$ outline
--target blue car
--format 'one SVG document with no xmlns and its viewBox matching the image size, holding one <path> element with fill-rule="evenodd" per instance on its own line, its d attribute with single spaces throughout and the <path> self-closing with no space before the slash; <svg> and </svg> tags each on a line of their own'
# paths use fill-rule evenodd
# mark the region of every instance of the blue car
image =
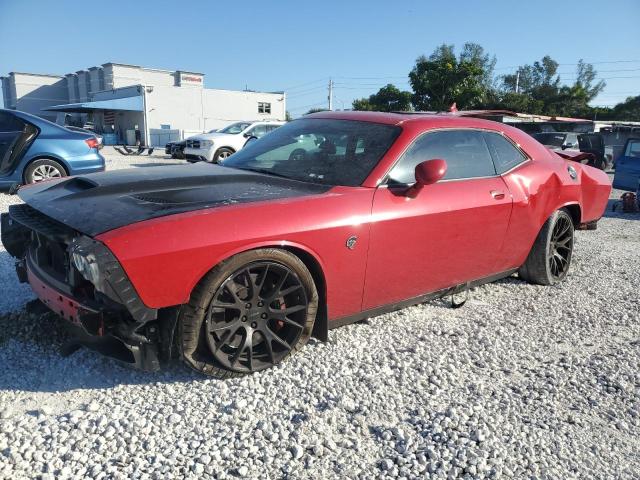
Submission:
<svg viewBox="0 0 640 480">
<path fill-rule="evenodd" d="M 615 171 L 613 183 L 613 187 L 621 190 L 634 191 L 638 190 L 640 179 L 640 138 L 630 138 L 627 141 L 622 153 L 615 162 Z"/>
<path fill-rule="evenodd" d="M 19 111 L 0 109 L 0 188 L 4 189 L 14 184 L 29 184 L 60 177 L 104 171 L 105 167 L 105 160 L 98 150 L 99 144 L 97 139 L 91 134 L 75 132 L 38 117 Z"/>
</svg>

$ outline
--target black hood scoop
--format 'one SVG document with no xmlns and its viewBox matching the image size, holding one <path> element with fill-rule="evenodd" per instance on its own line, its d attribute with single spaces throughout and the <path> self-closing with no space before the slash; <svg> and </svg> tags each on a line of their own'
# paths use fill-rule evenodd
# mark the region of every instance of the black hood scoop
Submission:
<svg viewBox="0 0 640 480">
<path fill-rule="evenodd" d="M 159 167 L 145 167 L 94 174 L 38 184 L 20 189 L 18 194 L 27 204 L 48 216 L 80 232 L 93 236 L 133 223 L 163 216 L 196 210 L 252 202 L 272 200 L 318 194 L 328 191 L 332 187 L 292 180 L 244 170 L 235 169 L 205 163 Z"/>
</svg>

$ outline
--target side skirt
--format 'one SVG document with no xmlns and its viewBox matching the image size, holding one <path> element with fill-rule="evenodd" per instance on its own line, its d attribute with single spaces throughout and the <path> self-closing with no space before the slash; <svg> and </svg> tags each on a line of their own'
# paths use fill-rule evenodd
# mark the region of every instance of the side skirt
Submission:
<svg viewBox="0 0 640 480">
<path fill-rule="evenodd" d="M 395 311 L 452 294 L 459 293 L 467 289 L 496 281 L 500 279 L 508 277 L 517 271 L 517 268 L 503 272 L 466 283 L 418 296 L 413 298 L 363 311 L 356 314 L 328 321 L 328 329 L 330 330 L 366 319 Z"/>
</svg>

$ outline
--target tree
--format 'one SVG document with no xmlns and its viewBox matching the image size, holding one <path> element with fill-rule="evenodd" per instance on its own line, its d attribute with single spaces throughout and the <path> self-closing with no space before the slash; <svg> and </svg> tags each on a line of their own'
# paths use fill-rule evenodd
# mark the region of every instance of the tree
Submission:
<svg viewBox="0 0 640 480">
<path fill-rule="evenodd" d="M 414 67 L 409 74 L 410 83 L 413 89 L 412 102 L 417 110 L 426 110 L 445 111 L 455 102 L 459 108 L 473 108 L 481 105 L 485 99 L 491 80 L 495 59 L 485 54 L 483 48 L 476 44 L 466 43 L 461 54 L 458 59 L 455 54 L 453 45 L 442 44 L 428 57 L 422 56 L 417 59 Z"/>
<path fill-rule="evenodd" d="M 285 120 L 288 122 L 292 120 L 293 119 L 291 113 L 287 110 L 285 113 Z"/>
<path fill-rule="evenodd" d="M 614 106 L 613 110 L 615 115 L 617 119 L 623 120 L 636 121 L 640 121 L 640 95 L 633 97 L 628 97 L 625 101 Z"/>
<path fill-rule="evenodd" d="M 499 108 L 535 114 L 562 116 L 591 117 L 593 109 L 587 104 L 602 91 L 605 85 L 603 81 L 595 82 L 597 73 L 591 64 L 585 63 L 582 59 L 578 62 L 576 72 L 576 79 L 572 85 L 561 85 L 561 79 L 557 72 L 559 64 L 548 55 L 530 65 L 519 66 L 516 73 L 501 77 L 501 87 L 494 93 L 490 108 Z"/>
<path fill-rule="evenodd" d="M 377 93 L 371 95 L 367 98 L 358 99 L 353 101 L 352 107 L 354 110 L 385 111 L 409 111 L 411 108 L 411 93 L 406 91 L 402 91 L 392 84 L 389 84 L 379 89 Z"/>
</svg>

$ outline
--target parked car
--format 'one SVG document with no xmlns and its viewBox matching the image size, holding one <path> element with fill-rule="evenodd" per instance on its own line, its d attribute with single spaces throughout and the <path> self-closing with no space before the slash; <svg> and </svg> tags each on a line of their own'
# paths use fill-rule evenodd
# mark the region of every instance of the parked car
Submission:
<svg viewBox="0 0 640 480">
<path fill-rule="evenodd" d="M 184 151 L 186 143 L 186 139 L 181 141 L 176 141 L 167 143 L 165 147 L 165 153 L 175 159 L 185 159 Z"/>
<path fill-rule="evenodd" d="M 605 154 L 605 148 L 603 136 L 598 133 L 555 132 L 542 132 L 531 135 L 542 144 L 556 150 L 566 150 L 593 154 L 593 159 L 588 165 L 594 166 L 603 170 L 607 169 L 608 163 Z"/>
<path fill-rule="evenodd" d="M 617 158 L 615 172 L 613 182 L 613 187 L 618 189 L 636 192 L 639 188 L 640 178 L 640 138 L 630 138 L 627 141 L 621 155 Z"/>
<path fill-rule="evenodd" d="M 524 281 L 553 286 L 567 276 L 572 258 L 575 228 L 594 228 L 605 209 L 612 185 L 603 171 L 565 160 L 524 133 L 509 126 L 480 119 L 437 115 L 361 112 L 325 112 L 294 120 L 218 164 L 205 163 L 93 174 L 18 190 L 24 204 L 14 205 L 2 217 L 2 243 L 16 261 L 19 279 L 29 282 L 40 299 L 79 329 L 82 342 L 141 368 L 158 369 L 160 360 L 175 354 L 199 372 L 224 378 L 274 366 L 303 347 L 311 335 L 326 341 L 329 329 L 518 273 Z"/>
<path fill-rule="evenodd" d="M 90 130 L 74 126 L 67 125 L 64 127 L 71 131 L 85 133 L 93 136 L 97 139 L 98 143 L 98 147 L 99 149 L 103 148 L 103 136 Z"/>
<path fill-rule="evenodd" d="M 284 124 L 284 122 L 271 121 L 267 122 L 237 122 L 215 132 L 193 136 L 186 140 L 186 146 L 184 150 L 187 160 L 192 161 L 200 161 L 217 162 L 225 159 L 237 151 L 243 148 L 248 139 L 252 137 L 260 138 Z"/>
<path fill-rule="evenodd" d="M 28 184 L 61 177 L 103 171 L 105 167 L 105 160 L 99 152 L 99 143 L 94 134 L 76 132 L 38 117 L 20 111 L 0 109 L 0 187 L 5 188 L 15 184 Z"/>
</svg>

